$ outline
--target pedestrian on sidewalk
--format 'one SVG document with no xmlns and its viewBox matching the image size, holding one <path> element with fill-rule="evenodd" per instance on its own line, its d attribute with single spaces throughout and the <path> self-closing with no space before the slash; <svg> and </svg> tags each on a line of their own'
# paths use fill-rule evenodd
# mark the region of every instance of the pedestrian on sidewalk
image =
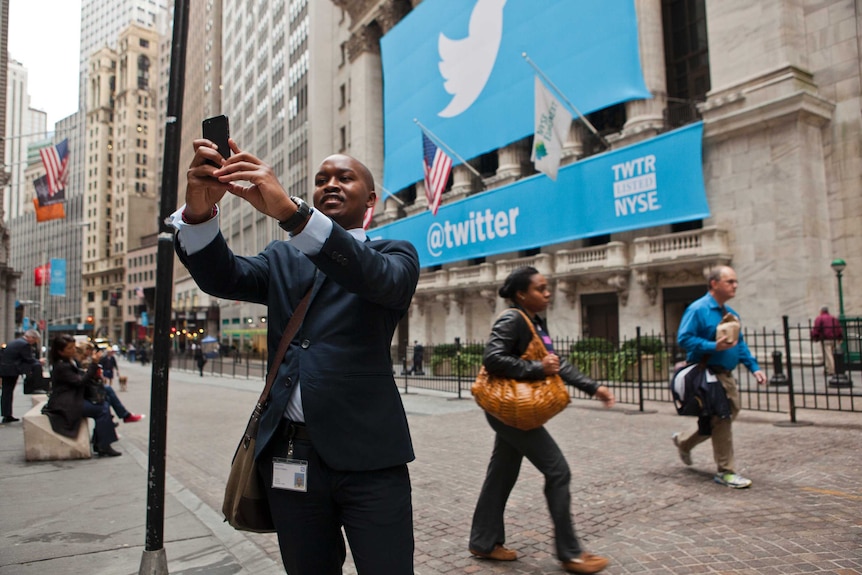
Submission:
<svg viewBox="0 0 862 575">
<path fill-rule="evenodd" d="M 737 416 L 741 408 L 738 384 L 732 373 L 741 362 L 754 376 L 758 384 L 765 384 L 767 380 L 745 342 L 742 330 L 733 338 L 728 334 L 717 336 L 718 325 L 730 314 L 739 320 L 739 314 L 725 304 L 736 295 L 738 284 L 736 272 L 730 266 L 720 266 L 713 269 L 708 275 L 708 292 L 688 306 L 681 321 L 678 336 L 678 343 L 687 353 L 687 363 L 704 362 L 721 384 L 727 396 L 730 409 L 729 416 L 714 414 L 699 418 L 697 430 L 685 437 L 678 433 L 673 434 L 672 439 L 678 450 L 681 460 L 687 465 L 692 465 L 691 450 L 697 445 L 711 438 L 717 471 L 714 477 L 714 482 L 733 488 L 748 488 L 752 482 L 736 472 L 733 448 L 732 422 Z"/>
<path fill-rule="evenodd" d="M 118 440 L 107 400 L 94 402 L 84 398 L 88 386 L 103 386 L 98 380 L 99 362 L 102 353 L 98 348 L 93 349 L 89 358 L 90 364 L 86 371 L 82 370 L 75 360 L 78 352 L 74 337 L 63 333 L 53 340 L 50 352 L 52 368 L 52 390 L 47 403 L 42 412 L 48 416 L 53 430 L 58 434 L 73 438 L 77 437 L 82 419 L 87 416 L 95 420 L 94 445 L 97 454 L 103 456 L 118 456 L 123 454 L 113 449 L 112 444 Z"/>
<path fill-rule="evenodd" d="M 517 560 L 517 552 L 505 547 L 504 511 L 509 495 L 518 477 L 522 461 L 525 456 L 545 476 L 545 494 L 554 526 L 556 553 L 565 571 L 575 573 L 597 573 L 608 565 L 608 559 L 584 551 L 575 533 L 571 515 L 570 470 L 562 452 L 545 427 L 524 431 L 507 425 L 486 412 L 487 421 L 496 434 L 494 446 L 484 483 L 474 512 L 469 545 L 469 553 L 482 558 L 503 561 Z M 533 267 L 524 267 L 513 270 L 499 290 L 499 296 L 510 301 L 512 309 L 500 315 L 494 324 L 484 351 L 483 364 L 489 373 L 519 380 L 540 380 L 558 373 L 565 382 L 601 400 L 606 407 L 613 407 L 615 399 L 611 390 L 579 372 L 577 368 L 556 354 L 544 322 L 538 314 L 546 310 L 550 302 L 551 293 L 546 278 Z M 533 338 L 533 332 L 518 309 L 532 319 L 533 325 L 549 352 L 541 362 L 521 358 Z"/>
<path fill-rule="evenodd" d="M 200 377 L 204 376 L 203 369 L 207 361 L 207 360 L 200 345 L 196 345 L 194 349 L 194 359 L 199 371 Z M 192 344 L 193 346 L 196 344 Z"/>
<path fill-rule="evenodd" d="M 38 331 L 30 329 L 24 332 L 23 336 L 12 341 L 8 344 L 0 357 L 0 378 L 2 378 L 2 392 L 0 392 L 0 412 L 2 412 L 2 423 L 10 423 L 20 421 L 13 416 L 13 402 L 14 392 L 19 376 L 29 374 L 37 369 L 41 370 L 45 362 L 45 358 L 35 359 L 33 347 L 41 341 L 41 337 Z"/>
<path fill-rule="evenodd" d="M 189 169 L 185 205 L 171 217 L 178 230 L 177 254 L 202 290 L 213 296 L 268 305 L 268 364 L 270 365 L 288 321 L 309 289 L 313 297 L 299 332 L 291 344 L 278 371 L 257 435 L 255 459 L 263 479 L 285 569 L 292 575 L 340 575 L 347 553 L 341 529 L 346 533 L 359 575 L 412 575 L 414 546 L 411 488 L 407 465 L 414 457 L 406 416 L 393 376 L 390 346 L 394 331 L 408 309 L 419 278 L 419 255 L 410 243 L 397 240 L 368 240 L 362 220 L 378 199 L 369 168 L 348 155 L 332 155 L 323 160 L 313 178 L 313 209 L 298 197 L 289 197 L 268 164 L 229 141 L 233 154 L 225 160 L 209 140 L 194 141 L 195 155 Z M 258 255 L 235 256 L 219 230 L 219 201 L 226 192 L 247 200 L 256 210 L 278 221 L 288 238 L 272 242 Z"/>
<path fill-rule="evenodd" d="M 828 306 L 823 306 L 820 313 L 816 319 L 810 333 L 811 341 L 819 341 L 821 344 L 826 374 L 831 376 L 835 374 L 835 367 L 834 354 L 836 343 L 843 339 L 843 333 L 839 320 L 834 316 L 829 313 Z"/>
<path fill-rule="evenodd" d="M 103 354 L 99 362 L 99 369 L 95 378 L 102 384 L 102 391 L 104 398 L 117 416 L 125 423 L 132 423 L 137 422 L 145 418 L 145 414 L 136 414 L 129 411 L 121 401 L 117 395 L 112 385 L 110 385 L 104 375 L 104 368 L 106 355 L 113 352 L 109 349 L 102 352 Z M 88 342 L 78 343 L 77 354 L 77 359 L 78 365 L 82 370 L 87 370 L 92 360 L 94 345 Z M 115 358 L 112 358 L 115 366 L 116 362 Z"/>
<path fill-rule="evenodd" d="M 119 367 L 113 350 L 109 346 L 103 353 L 103 355 L 99 363 L 101 367 L 103 381 L 107 386 L 112 386 L 115 373 L 119 376 Z"/>
</svg>

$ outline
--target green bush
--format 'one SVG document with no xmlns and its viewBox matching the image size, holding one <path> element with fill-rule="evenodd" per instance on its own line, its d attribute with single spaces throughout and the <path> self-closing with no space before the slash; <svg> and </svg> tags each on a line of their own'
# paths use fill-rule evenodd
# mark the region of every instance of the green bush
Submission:
<svg viewBox="0 0 862 575">
<path fill-rule="evenodd" d="M 657 355 L 665 353 L 665 346 L 664 341 L 660 338 L 652 336 L 648 336 L 640 338 L 640 346 L 642 354 L 648 354 Z M 625 341 L 621 346 L 620 350 L 622 353 L 635 354 L 637 350 L 637 339 L 633 338 Z"/>
<path fill-rule="evenodd" d="M 597 337 L 587 337 L 589 338 L 584 338 L 572 344 L 570 351 L 573 353 L 602 353 L 607 354 L 614 353 L 616 349 L 613 343 L 605 338 Z"/>
<path fill-rule="evenodd" d="M 458 353 L 458 345 L 446 343 L 434 346 L 430 360 L 432 371 L 436 371 L 440 365 L 447 361 L 451 361 L 453 370 L 453 374 L 457 374 L 459 369 L 462 375 L 475 375 L 479 370 L 481 366 L 484 352 L 484 344 L 464 344 L 460 346 L 460 356 Z"/>
</svg>

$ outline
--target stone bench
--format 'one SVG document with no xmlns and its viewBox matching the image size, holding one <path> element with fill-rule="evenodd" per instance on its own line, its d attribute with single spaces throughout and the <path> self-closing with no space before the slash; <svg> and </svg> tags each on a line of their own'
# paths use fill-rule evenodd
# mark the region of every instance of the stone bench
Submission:
<svg viewBox="0 0 862 575">
<path fill-rule="evenodd" d="M 42 409 L 48 401 L 44 400 L 37 403 L 23 416 L 23 427 L 25 451 L 25 460 L 30 461 L 85 459 L 91 458 L 90 435 L 89 422 L 88 418 L 82 418 L 77 437 L 73 439 L 54 432 L 47 416 L 42 413 Z"/>
</svg>

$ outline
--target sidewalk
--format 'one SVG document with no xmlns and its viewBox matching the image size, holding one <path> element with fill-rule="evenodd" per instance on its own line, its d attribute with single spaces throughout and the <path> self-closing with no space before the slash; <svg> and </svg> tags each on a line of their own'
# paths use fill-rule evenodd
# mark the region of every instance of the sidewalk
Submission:
<svg viewBox="0 0 862 575">
<path fill-rule="evenodd" d="M 672 431 L 694 429 L 695 419 L 676 417 L 670 405 L 646 404 L 653 413 L 635 414 L 626 405 L 607 411 L 590 401 L 577 401 L 547 426 L 567 456 L 572 472 L 572 508 L 576 528 L 587 549 L 612 558 L 606 573 L 751 574 L 819 573 L 862 575 L 862 415 L 801 411 L 798 419 L 815 425 L 791 427 L 773 425 L 787 420 L 787 415 L 744 412 L 734 426 L 739 472 L 755 480 L 752 489 L 736 491 L 713 484 L 711 453 L 708 442 L 694 452 L 694 466 L 684 467 L 670 441 Z M 120 425 L 122 457 L 64 462 L 25 463 L 21 423 L 0 425 L 0 575 L 75 573 L 129 575 L 138 574 L 145 540 L 148 424 Z M 493 443 L 493 434 L 473 401 L 412 392 L 404 397 L 418 459 L 409 466 L 413 484 L 417 574 L 562 574 L 553 554 L 553 534 L 542 493 L 542 477 L 526 462 L 506 510 L 507 545 L 522 554 L 519 562 L 497 563 L 474 559 L 466 551 L 471 516 Z M 168 476 L 165 504 L 165 553 L 171 575 L 267 575 L 283 573 L 273 536 L 237 533 L 222 522 L 217 500 L 224 483 L 220 470 L 231 454 L 261 384 L 257 381 L 201 378 L 194 373 L 173 370 L 170 385 Z M 132 411 L 148 411 L 149 365 L 145 368 L 122 362 L 120 369 L 135 382 L 121 398 Z M 17 386 L 14 412 L 21 418 L 31 404 Z M 204 453 L 200 461 L 179 451 L 174 441 Z M 206 467 L 206 456 L 221 460 L 212 468 Z M 355 573 L 348 559 L 345 574 Z M 201 409 L 208 417 L 193 415 Z"/>
</svg>

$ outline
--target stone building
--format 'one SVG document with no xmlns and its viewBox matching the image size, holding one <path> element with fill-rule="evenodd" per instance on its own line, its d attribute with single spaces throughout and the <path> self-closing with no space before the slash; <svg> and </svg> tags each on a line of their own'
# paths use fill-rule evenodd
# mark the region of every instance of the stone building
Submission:
<svg viewBox="0 0 862 575">
<path fill-rule="evenodd" d="M 155 30 L 133 24 L 120 33 L 117 49 L 102 48 L 90 56 L 86 109 L 86 168 L 84 218 L 89 224 L 84 237 L 82 276 L 82 310 L 94 319 L 95 335 L 118 341 L 124 338 L 124 308 L 126 285 L 125 258 L 127 252 L 140 246 L 141 239 L 155 231 L 157 222 L 157 189 L 154 183 L 159 146 L 156 141 L 156 85 L 159 37 Z"/>
<path fill-rule="evenodd" d="M 799 323 L 813 317 L 824 303 L 838 309 L 837 285 L 829 263 L 836 257 L 846 260 L 844 302 L 847 315 L 860 314 L 862 304 L 852 287 L 862 276 L 862 195 L 860 54 L 862 19 L 855 4 L 841 0 L 811 1 L 763 0 L 753 3 L 736 0 L 635 0 L 642 72 L 652 99 L 630 101 L 588 115 L 613 150 L 620 150 L 694 122 L 703 121 L 703 175 L 710 214 L 707 218 L 615 233 L 423 269 L 408 325 L 398 339 L 437 343 L 485 338 L 491 321 L 503 305 L 495 291 L 509 271 L 518 265 L 534 265 L 552 281 L 554 299 L 549 314 L 555 336 L 633 337 L 637 326 L 649 331 L 674 333 L 686 304 L 705 292 L 705 272 L 717 264 L 734 265 L 741 282 L 734 304 L 748 327 L 780 328 L 782 314 Z M 332 0 L 350 16 L 339 36 L 348 64 L 331 88 L 337 100 L 341 84 L 350 87 L 345 109 L 334 113 L 340 124 L 352 127 L 349 151 L 377 168 L 382 154 L 379 38 L 420 2 L 398 1 Z M 495 189 L 535 174 L 530 161 L 531 137 L 468 161 L 481 172 L 481 182 L 464 166 L 455 166 L 443 203 L 459 201 L 481 190 Z M 375 225 L 385 224 L 427 209 L 420 181 L 411 189 L 397 190 L 375 214 Z M 576 162 L 601 150 L 594 137 L 576 120 L 566 141 L 564 163 Z"/>
</svg>

